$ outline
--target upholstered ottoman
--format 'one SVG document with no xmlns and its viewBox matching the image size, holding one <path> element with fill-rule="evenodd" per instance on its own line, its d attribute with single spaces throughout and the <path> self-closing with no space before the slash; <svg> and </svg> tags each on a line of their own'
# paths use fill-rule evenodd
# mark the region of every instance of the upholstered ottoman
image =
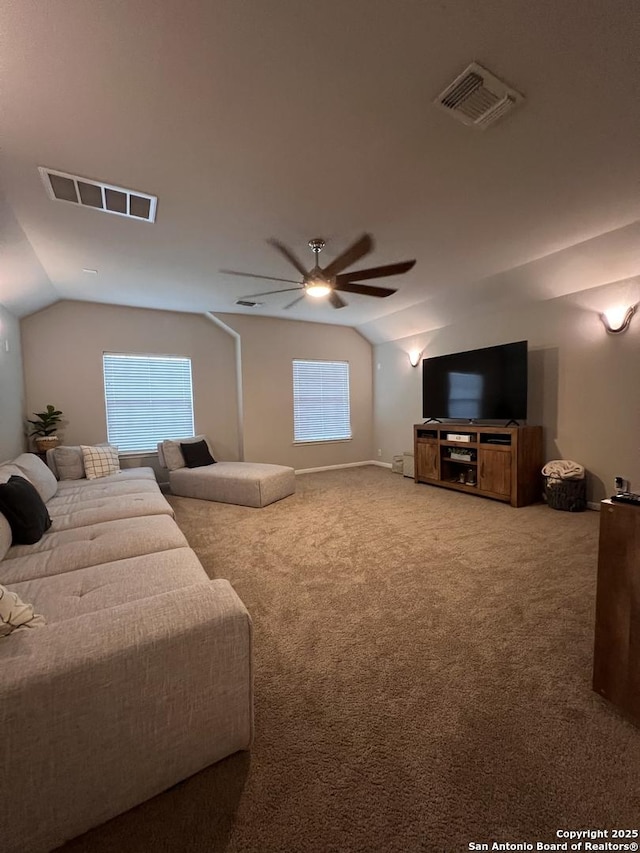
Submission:
<svg viewBox="0 0 640 853">
<path fill-rule="evenodd" d="M 188 438 L 162 441 L 158 445 L 159 465 L 168 468 L 171 490 L 175 495 L 261 508 L 295 493 L 295 473 L 293 468 L 274 464 L 218 461 L 213 464 L 201 464 L 202 460 L 197 460 L 198 467 L 187 467 L 182 448 L 185 444 L 207 446 L 211 458 L 215 458 L 214 448 L 206 436 L 199 435 Z"/>
<path fill-rule="evenodd" d="M 254 507 L 263 507 L 290 495 L 295 492 L 295 477 L 293 468 L 271 464 L 243 462 L 221 462 L 197 468 L 181 468 L 170 472 L 169 477 L 172 493 L 176 495 Z"/>
</svg>

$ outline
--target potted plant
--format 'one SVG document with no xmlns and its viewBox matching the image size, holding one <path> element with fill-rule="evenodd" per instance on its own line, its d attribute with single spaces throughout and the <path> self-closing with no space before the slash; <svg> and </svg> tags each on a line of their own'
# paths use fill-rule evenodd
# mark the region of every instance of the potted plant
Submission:
<svg viewBox="0 0 640 853">
<path fill-rule="evenodd" d="M 35 442 L 38 452 L 43 453 L 48 449 L 55 447 L 59 443 L 59 438 L 55 433 L 58 425 L 62 418 L 62 412 L 58 410 L 52 405 L 47 405 L 45 412 L 35 413 L 36 420 L 27 420 L 32 426 L 29 436 L 35 436 Z"/>
</svg>

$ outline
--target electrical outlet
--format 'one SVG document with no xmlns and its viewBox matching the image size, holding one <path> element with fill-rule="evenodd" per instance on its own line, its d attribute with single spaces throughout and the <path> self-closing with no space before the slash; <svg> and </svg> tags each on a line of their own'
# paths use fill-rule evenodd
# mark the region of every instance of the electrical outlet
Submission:
<svg viewBox="0 0 640 853">
<path fill-rule="evenodd" d="M 381 457 L 382 455 L 382 450 L 380 449 L 378 449 L 377 453 L 378 457 Z"/>
</svg>

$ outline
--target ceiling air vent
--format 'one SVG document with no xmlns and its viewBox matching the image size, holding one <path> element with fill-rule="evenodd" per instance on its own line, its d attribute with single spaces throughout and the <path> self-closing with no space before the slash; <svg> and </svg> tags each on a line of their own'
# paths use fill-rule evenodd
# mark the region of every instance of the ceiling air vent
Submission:
<svg viewBox="0 0 640 853">
<path fill-rule="evenodd" d="M 259 306 L 265 303 L 258 302 L 246 299 L 238 299 L 235 304 L 245 307 L 255 307 Z"/>
<path fill-rule="evenodd" d="M 48 194 L 53 199 L 67 202 L 138 220 L 149 222 L 155 222 L 157 197 L 143 193 L 42 167 L 38 168 Z"/>
<path fill-rule="evenodd" d="M 465 124 L 483 129 L 494 123 L 524 99 L 522 95 L 511 88 L 477 63 L 472 63 L 434 100 L 435 104 L 445 110 L 453 117 Z"/>
</svg>

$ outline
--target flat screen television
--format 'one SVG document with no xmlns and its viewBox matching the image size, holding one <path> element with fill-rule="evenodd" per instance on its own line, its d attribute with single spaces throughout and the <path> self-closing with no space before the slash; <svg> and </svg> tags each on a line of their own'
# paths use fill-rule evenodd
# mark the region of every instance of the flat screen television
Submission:
<svg viewBox="0 0 640 853">
<path fill-rule="evenodd" d="M 424 359 L 423 364 L 423 418 L 428 419 L 483 420 L 497 421 L 527 420 L 527 340 L 512 343 L 480 349 Z"/>
</svg>

